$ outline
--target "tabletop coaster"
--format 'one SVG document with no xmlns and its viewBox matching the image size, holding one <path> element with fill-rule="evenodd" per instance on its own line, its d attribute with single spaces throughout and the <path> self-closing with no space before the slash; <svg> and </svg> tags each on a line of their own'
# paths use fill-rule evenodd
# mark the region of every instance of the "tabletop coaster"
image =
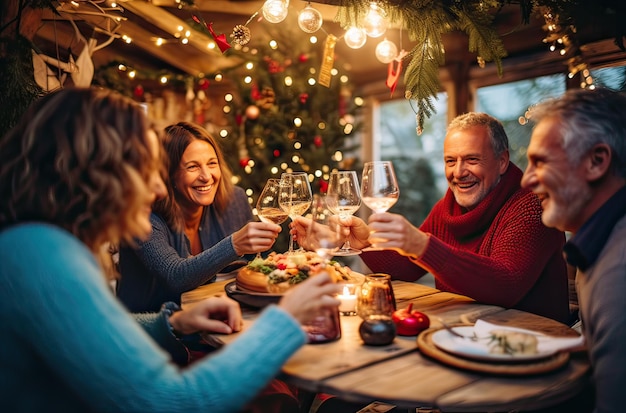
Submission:
<svg viewBox="0 0 626 413">
<path fill-rule="evenodd" d="M 559 352 L 549 357 L 538 360 L 526 361 L 517 363 L 503 362 L 482 361 L 469 359 L 452 354 L 440 349 L 433 342 L 432 335 L 442 328 L 431 328 L 422 332 L 417 338 L 417 344 L 420 352 L 429 357 L 445 364 L 455 367 L 476 372 L 500 375 L 531 375 L 551 372 L 564 366 L 569 360 L 570 356 L 568 352 Z"/>
</svg>

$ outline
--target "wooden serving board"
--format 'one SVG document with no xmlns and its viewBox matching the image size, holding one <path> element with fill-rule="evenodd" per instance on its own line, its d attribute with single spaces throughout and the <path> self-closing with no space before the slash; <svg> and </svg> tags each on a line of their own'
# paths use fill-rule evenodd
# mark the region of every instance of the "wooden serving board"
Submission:
<svg viewBox="0 0 626 413">
<path fill-rule="evenodd" d="M 542 359 L 515 363 L 507 362 L 501 363 L 475 360 L 464 358 L 440 349 L 435 345 L 432 339 L 432 335 L 442 328 L 431 328 L 421 333 L 417 339 L 417 344 L 420 352 L 429 357 L 445 364 L 455 367 L 476 372 L 510 376 L 515 375 L 533 375 L 551 372 L 564 366 L 568 361 L 570 357 L 568 352 L 559 352 L 552 356 Z"/>
</svg>

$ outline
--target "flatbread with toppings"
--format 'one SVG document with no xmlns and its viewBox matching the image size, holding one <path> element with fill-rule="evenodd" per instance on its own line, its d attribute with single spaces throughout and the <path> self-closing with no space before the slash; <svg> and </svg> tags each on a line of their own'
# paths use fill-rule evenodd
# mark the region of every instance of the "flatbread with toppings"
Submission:
<svg viewBox="0 0 626 413">
<path fill-rule="evenodd" d="M 253 260 L 246 266 L 239 270 L 236 279 L 237 287 L 244 290 L 267 293 L 281 293 L 310 277 L 327 271 L 335 282 L 357 282 L 361 275 L 335 261 L 328 261 L 321 258 L 314 252 L 306 251 L 287 254 L 283 254 L 272 252 L 266 259 L 258 258 Z"/>
</svg>

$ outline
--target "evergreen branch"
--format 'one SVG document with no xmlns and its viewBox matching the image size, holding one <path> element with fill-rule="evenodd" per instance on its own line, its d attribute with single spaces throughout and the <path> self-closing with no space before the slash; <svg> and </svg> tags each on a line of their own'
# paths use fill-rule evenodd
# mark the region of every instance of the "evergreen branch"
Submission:
<svg viewBox="0 0 626 413">
<path fill-rule="evenodd" d="M 469 51 L 478 53 L 476 54 L 486 61 L 493 61 L 497 64 L 498 75 L 501 76 L 503 71 L 501 59 L 508 55 L 500 38 L 492 25 L 493 16 L 487 13 L 477 11 L 468 7 L 463 7 L 459 9 L 452 9 L 456 12 L 459 19 L 459 28 L 465 32 L 469 38 Z"/>
<path fill-rule="evenodd" d="M 433 48 L 429 46 L 427 42 L 423 42 L 421 45 L 417 45 L 411 52 L 412 57 L 405 74 L 406 98 L 415 100 L 417 104 L 418 131 L 422 130 L 425 117 L 430 117 L 436 111 L 431 97 L 436 97 L 440 89 L 438 68 L 440 63 L 432 56 Z"/>
</svg>

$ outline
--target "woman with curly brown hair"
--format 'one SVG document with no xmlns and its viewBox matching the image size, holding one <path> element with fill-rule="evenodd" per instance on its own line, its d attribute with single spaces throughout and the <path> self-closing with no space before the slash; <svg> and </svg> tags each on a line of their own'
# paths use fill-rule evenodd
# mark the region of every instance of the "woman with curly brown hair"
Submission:
<svg viewBox="0 0 626 413">
<path fill-rule="evenodd" d="M 217 274 L 245 254 L 252 254 L 269 250 L 281 229 L 279 225 L 252 221 L 251 209 L 244 191 L 231 183 L 231 174 L 218 144 L 204 128 L 188 122 L 180 122 L 165 129 L 164 143 L 169 163 L 167 181 L 168 196 L 156 201 L 151 219 L 153 230 L 151 238 L 134 246 L 123 246 L 120 251 L 120 271 L 122 275 L 117 292 L 121 301 L 133 312 L 154 311 L 165 301 L 179 302 L 181 294 L 213 280 Z"/>
<path fill-rule="evenodd" d="M 229 333 L 240 330 L 242 319 L 238 304 L 226 297 L 212 297 L 183 312 L 174 303 L 165 303 L 159 313 L 132 316 L 112 293 L 98 258 L 107 242 L 146 238 L 152 229 L 150 221 L 151 206 L 157 196 L 166 195 L 160 172 L 160 147 L 155 135 L 147 133 L 144 115 L 135 102 L 109 91 L 94 89 L 62 89 L 35 102 L 14 129 L 0 139 L 0 315 L 4 323 L 0 355 L 0 403 L 5 411 L 125 412 L 233 412 L 242 409 L 277 374 L 282 364 L 307 340 L 300 324 L 315 309 L 338 306 L 339 301 L 331 297 L 339 288 L 325 276 L 315 277 L 286 293 L 278 305 L 268 307 L 250 329 L 222 350 L 181 370 L 172 360 L 172 354 L 187 353 L 177 337 L 202 330 Z"/>
</svg>

